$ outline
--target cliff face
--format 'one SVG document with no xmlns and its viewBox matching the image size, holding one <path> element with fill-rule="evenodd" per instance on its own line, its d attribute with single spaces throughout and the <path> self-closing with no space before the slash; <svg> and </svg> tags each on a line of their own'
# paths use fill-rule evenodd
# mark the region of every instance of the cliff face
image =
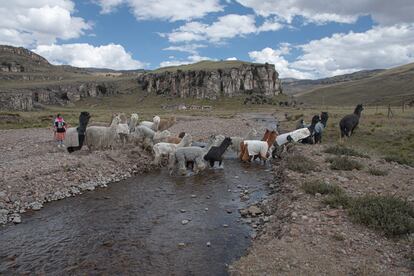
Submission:
<svg viewBox="0 0 414 276">
<path fill-rule="evenodd" d="M 38 106 L 51 104 L 54 105 L 62 105 L 78 101 L 82 98 L 104 96 L 113 95 L 118 93 L 116 86 L 112 83 L 102 83 L 88 82 L 90 83 L 76 84 L 56 85 L 44 87 L 36 87 L 28 89 L 8 90 L 0 90 L 0 109 L 11 110 L 20 110 L 29 111 Z"/>
<path fill-rule="evenodd" d="M 150 93 L 154 93 L 158 95 L 165 95 L 179 97 L 183 98 L 188 97 L 216 99 L 222 96 L 230 97 L 251 91 L 259 92 L 267 96 L 273 96 L 282 93 L 281 84 L 278 74 L 273 65 L 267 64 L 243 64 L 235 68 L 231 68 L 212 70 L 194 70 L 184 71 L 178 70 L 173 72 L 151 73 L 143 74 L 138 78 L 138 82 L 142 89 Z"/>
</svg>

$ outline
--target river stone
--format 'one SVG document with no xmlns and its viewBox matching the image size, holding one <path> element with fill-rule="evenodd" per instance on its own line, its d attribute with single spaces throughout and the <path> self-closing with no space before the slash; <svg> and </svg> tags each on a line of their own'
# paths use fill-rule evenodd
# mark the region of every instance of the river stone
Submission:
<svg viewBox="0 0 414 276">
<path fill-rule="evenodd" d="M 29 206 L 29 208 L 31 208 L 33 210 L 40 210 L 43 206 L 40 202 L 34 201 L 36 202 L 32 202 Z"/>
<path fill-rule="evenodd" d="M 182 224 L 185 225 L 189 223 L 189 220 L 182 220 Z"/>
<path fill-rule="evenodd" d="M 0 224 L 3 224 L 7 223 L 7 218 L 8 210 L 4 209 L 0 209 Z"/>
<path fill-rule="evenodd" d="M 11 215 L 9 219 L 10 221 L 16 224 L 22 223 L 21 222 L 21 216 L 18 214 L 15 213 Z"/>
<path fill-rule="evenodd" d="M 250 206 L 248 209 L 248 213 L 252 215 L 252 216 L 256 216 L 262 213 L 261 209 L 254 205 Z"/>
</svg>

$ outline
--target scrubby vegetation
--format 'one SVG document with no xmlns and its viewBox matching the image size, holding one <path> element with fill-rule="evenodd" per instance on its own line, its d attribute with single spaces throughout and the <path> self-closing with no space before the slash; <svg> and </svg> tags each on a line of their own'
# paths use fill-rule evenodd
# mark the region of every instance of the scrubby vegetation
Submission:
<svg viewBox="0 0 414 276">
<path fill-rule="evenodd" d="M 298 154 L 293 154 L 286 157 L 287 168 L 294 171 L 302 173 L 307 173 L 313 171 L 317 168 L 317 164 L 312 160 L 302 155 Z"/>
<path fill-rule="evenodd" d="M 369 168 L 368 172 L 372 175 L 377 176 L 384 176 L 388 175 L 388 171 L 386 171 L 374 168 Z"/>
<path fill-rule="evenodd" d="M 329 162 L 331 163 L 330 168 L 333 170 L 341 170 L 350 171 L 354 169 L 361 170 L 363 167 L 363 165 L 357 161 L 355 160 L 349 159 L 348 157 L 342 156 L 341 157 L 337 157 L 328 159 Z"/>
<path fill-rule="evenodd" d="M 358 157 L 369 158 L 369 156 L 354 149 L 338 145 L 334 145 L 336 146 L 331 146 L 324 150 L 326 151 L 323 152 L 337 155 L 342 155 L 353 156 Z"/>
<path fill-rule="evenodd" d="M 332 208 L 348 208 L 350 205 L 352 198 L 344 193 L 345 192 L 340 192 L 342 193 L 338 193 L 330 195 L 322 200 L 323 203 L 330 206 Z"/>
<path fill-rule="evenodd" d="M 302 188 L 306 193 L 314 195 L 317 193 L 322 194 L 336 194 L 343 193 L 343 190 L 338 186 L 334 184 L 329 184 L 323 181 L 317 180 L 313 180 L 315 181 L 310 181 L 303 183 Z"/>
<path fill-rule="evenodd" d="M 363 224 L 373 229 L 383 231 L 388 236 L 396 236 L 414 233 L 414 207 L 407 202 L 398 198 L 387 196 L 376 196 L 368 195 L 352 200 L 349 210 L 349 214 L 354 221 L 358 223 Z"/>
</svg>

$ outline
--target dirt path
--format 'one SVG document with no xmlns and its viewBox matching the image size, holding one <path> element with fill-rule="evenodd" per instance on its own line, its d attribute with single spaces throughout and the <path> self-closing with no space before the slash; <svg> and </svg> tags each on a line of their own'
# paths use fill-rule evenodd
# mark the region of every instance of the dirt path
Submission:
<svg viewBox="0 0 414 276">
<path fill-rule="evenodd" d="M 333 156 L 322 151 L 327 145 L 299 145 L 295 150 L 315 161 L 318 165 L 317 169 L 310 173 L 304 174 L 289 170 L 283 162 L 275 167 L 276 172 L 282 180 L 280 184 L 275 184 L 277 191 L 274 195 L 263 203 L 262 208 L 270 218 L 270 222 L 266 224 L 246 256 L 231 266 L 230 270 L 233 275 L 414 275 L 414 264 L 412 259 L 414 255 L 414 234 L 407 238 L 393 239 L 388 239 L 381 233 L 371 230 L 364 226 L 353 223 L 344 209 L 332 209 L 321 202 L 326 195 L 315 195 L 306 194 L 300 186 L 305 182 L 315 180 L 322 180 L 326 182 L 339 185 L 351 196 L 358 196 L 367 194 L 384 195 L 394 195 L 405 199 L 414 204 L 414 168 L 374 159 L 351 157 L 364 165 L 364 169 L 359 171 L 334 171 L 329 168 L 329 164 L 325 159 Z M 385 176 L 375 176 L 368 173 L 368 168 L 375 168 L 389 173 Z"/>
</svg>

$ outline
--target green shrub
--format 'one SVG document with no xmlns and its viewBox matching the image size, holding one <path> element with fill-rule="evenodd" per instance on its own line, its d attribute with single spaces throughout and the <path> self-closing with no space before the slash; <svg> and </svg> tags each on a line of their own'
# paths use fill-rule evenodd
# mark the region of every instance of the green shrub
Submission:
<svg viewBox="0 0 414 276">
<path fill-rule="evenodd" d="M 317 193 L 324 194 L 334 194 L 343 193 L 343 191 L 339 186 L 332 184 L 328 184 L 324 182 L 319 180 L 314 180 L 316 181 L 311 181 L 303 183 L 302 188 L 306 193 L 314 195 Z"/>
<path fill-rule="evenodd" d="M 353 156 L 358 157 L 369 158 L 369 156 L 365 154 L 359 152 L 354 149 L 353 149 L 338 145 L 334 145 L 336 146 L 331 146 L 327 148 L 326 148 L 324 152 L 326 153 L 338 155 L 342 155 Z"/>
<path fill-rule="evenodd" d="M 350 205 L 352 200 L 353 199 L 344 193 L 338 193 L 330 195 L 322 200 L 323 203 L 333 208 L 341 208 L 339 207 L 348 208 Z"/>
<path fill-rule="evenodd" d="M 364 196 L 353 200 L 348 211 L 353 221 L 384 232 L 386 236 L 395 236 L 414 233 L 414 207 L 407 202 L 395 197 L 387 196 Z"/>
<path fill-rule="evenodd" d="M 374 168 L 370 168 L 368 171 L 371 175 L 378 176 L 384 176 L 388 175 L 388 171 L 386 171 Z"/>
<path fill-rule="evenodd" d="M 337 157 L 327 160 L 332 163 L 331 164 L 330 168 L 333 170 L 340 170 L 351 171 L 354 169 L 361 170 L 363 167 L 363 165 L 357 161 L 356 160 L 348 159 L 350 158 L 343 156 L 345 157 L 340 156 L 342 157 Z"/>
<path fill-rule="evenodd" d="M 287 156 L 286 161 L 287 168 L 294 171 L 302 173 L 307 173 L 316 169 L 317 165 L 314 161 L 304 156 L 298 154 L 295 154 Z"/>
<path fill-rule="evenodd" d="M 406 165 L 413 166 L 413 162 L 408 158 L 407 157 L 400 154 L 393 154 L 385 157 L 385 160 L 388 162 L 397 162 L 395 163 Z"/>
</svg>

